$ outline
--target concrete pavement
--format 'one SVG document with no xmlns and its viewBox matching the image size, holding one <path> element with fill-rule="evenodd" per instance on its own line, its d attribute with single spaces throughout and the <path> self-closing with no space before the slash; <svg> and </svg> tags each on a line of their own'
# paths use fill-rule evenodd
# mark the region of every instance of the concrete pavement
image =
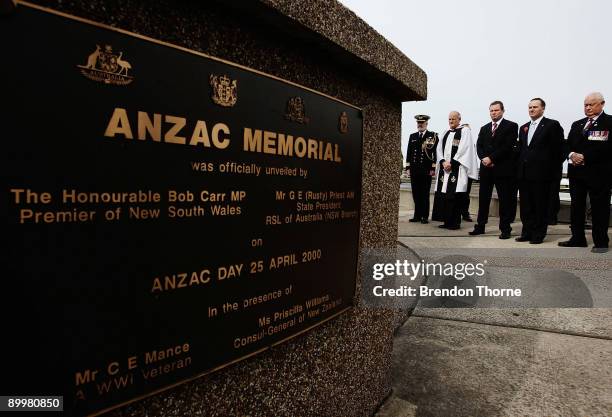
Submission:
<svg viewBox="0 0 612 417">
<path fill-rule="evenodd" d="M 612 253 L 592 254 L 589 248 L 559 248 L 556 243 L 569 237 L 568 225 L 553 226 L 544 244 L 538 245 L 498 239 L 497 218 L 492 218 L 486 235 L 472 237 L 467 235 L 474 223 L 464 223 L 461 231 L 450 231 L 437 228 L 438 222 L 425 225 L 406 221 L 413 215 L 409 210 L 400 210 L 398 243 L 411 249 L 427 261 L 460 256 L 480 261 L 486 260 L 490 282 L 521 282 L 535 291 L 541 289 L 555 303 L 567 301 L 569 306 L 595 306 L 590 308 L 539 308 L 537 296 L 533 307 L 497 308 L 416 308 L 413 314 L 398 331 L 394 341 L 393 364 L 393 393 L 379 411 L 377 417 L 431 416 L 612 416 Z M 589 297 L 574 299 L 576 288 L 580 288 Z M 520 234 L 520 224 L 516 224 L 513 234 Z"/>
</svg>

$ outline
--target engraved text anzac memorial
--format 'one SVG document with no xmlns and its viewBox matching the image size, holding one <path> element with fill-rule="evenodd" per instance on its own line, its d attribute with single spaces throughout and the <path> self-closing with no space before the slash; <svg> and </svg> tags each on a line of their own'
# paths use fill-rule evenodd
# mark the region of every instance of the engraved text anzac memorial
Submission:
<svg viewBox="0 0 612 417">
<path fill-rule="evenodd" d="M 21 3 L 13 13 L 0 19 L 0 40 L 6 63 L 0 66 L 2 131 L 2 233 L 6 259 L 3 264 L 3 380 L 13 395 L 64 395 L 64 410 L 76 415 L 91 415 L 180 383 L 256 353 L 339 314 L 351 305 L 354 295 L 359 233 L 362 122 L 360 109 L 280 79 L 178 47 Z"/>
</svg>

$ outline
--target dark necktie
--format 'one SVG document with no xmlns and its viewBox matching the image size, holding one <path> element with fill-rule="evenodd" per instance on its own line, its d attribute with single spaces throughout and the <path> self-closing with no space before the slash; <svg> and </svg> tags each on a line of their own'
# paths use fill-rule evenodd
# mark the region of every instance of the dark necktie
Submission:
<svg viewBox="0 0 612 417">
<path fill-rule="evenodd" d="M 419 139 L 422 139 L 424 134 L 425 133 L 421 132 L 419 134 Z"/>
<path fill-rule="evenodd" d="M 498 126 L 496 122 L 495 121 L 492 125 L 492 136 L 495 136 L 495 133 Z"/>
<path fill-rule="evenodd" d="M 585 132 L 589 130 L 593 124 L 594 120 L 591 118 L 589 118 L 588 121 L 585 126 L 583 130 L 585 131 Z"/>
</svg>

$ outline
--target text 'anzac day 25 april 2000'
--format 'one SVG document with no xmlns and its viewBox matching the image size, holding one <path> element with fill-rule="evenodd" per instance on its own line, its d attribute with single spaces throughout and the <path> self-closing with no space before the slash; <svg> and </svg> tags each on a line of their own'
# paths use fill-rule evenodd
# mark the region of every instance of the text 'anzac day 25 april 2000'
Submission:
<svg viewBox="0 0 612 417">
<path fill-rule="evenodd" d="M 3 292 L 7 334 L 5 379 L 16 393 L 63 395 L 65 409 L 78 416 L 97 413 L 216 369 L 297 334 L 344 311 L 353 301 L 357 264 L 361 178 L 362 119 L 360 109 L 286 81 L 204 55 L 23 3 L 0 27 L 3 51 L 21 65 L 1 65 L 4 150 L 0 155 L 4 181 L 1 203 L 4 247 L 8 249 Z"/>
</svg>

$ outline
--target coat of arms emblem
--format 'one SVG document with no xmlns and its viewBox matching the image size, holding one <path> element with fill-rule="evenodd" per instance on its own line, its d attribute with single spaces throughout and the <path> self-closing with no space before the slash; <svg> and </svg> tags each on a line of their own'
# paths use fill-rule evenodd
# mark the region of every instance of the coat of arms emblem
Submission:
<svg viewBox="0 0 612 417">
<path fill-rule="evenodd" d="M 344 134 L 348 132 L 348 117 L 347 113 L 343 111 L 343 112 L 340 113 L 338 125 L 338 129 L 340 133 Z"/>
<path fill-rule="evenodd" d="M 107 84 L 124 85 L 130 84 L 135 77 L 130 76 L 129 72 L 132 68 L 131 64 L 123 58 L 123 52 L 114 53 L 111 45 L 105 45 L 104 50 L 97 44 L 95 50 L 88 57 L 85 65 L 77 65 L 83 75 L 89 79 Z"/>
<path fill-rule="evenodd" d="M 305 108 L 304 103 L 302 98 L 298 96 L 289 99 L 287 103 L 286 110 L 285 118 L 289 120 L 303 124 L 309 123 L 309 118 L 305 114 Z"/>
<path fill-rule="evenodd" d="M 214 103 L 224 107 L 231 107 L 235 105 L 237 101 L 237 80 L 232 80 L 226 75 L 219 76 L 211 74 L 209 78 L 209 81 L 212 88 L 212 95 L 211 97 Z"/>
</svg>

